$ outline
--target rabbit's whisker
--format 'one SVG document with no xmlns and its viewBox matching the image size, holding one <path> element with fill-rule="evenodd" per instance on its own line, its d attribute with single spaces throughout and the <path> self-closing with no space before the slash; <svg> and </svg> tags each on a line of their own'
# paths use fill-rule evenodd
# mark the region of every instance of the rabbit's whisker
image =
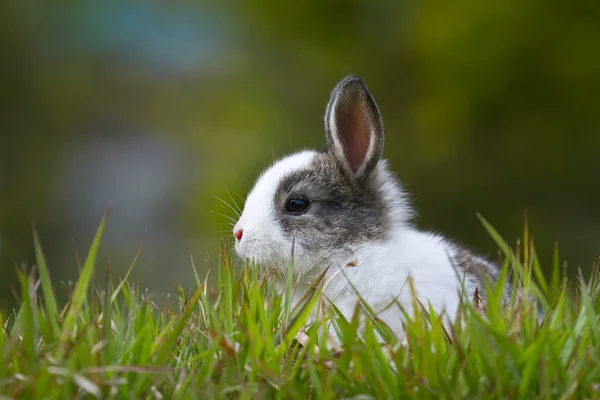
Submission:
<svg viewBox="0 0 600 400">
<path fill-rule="evenodd" d="M 226 201 L 222 199 L 216 195 L 211 193 L 211 196 L 218 200 L 228 207 L 229 209 L 233 211 L 235 215 L 239 218 L 241 214 L 238 210 L 237 210 L 230 204 Z"/>
</svg>

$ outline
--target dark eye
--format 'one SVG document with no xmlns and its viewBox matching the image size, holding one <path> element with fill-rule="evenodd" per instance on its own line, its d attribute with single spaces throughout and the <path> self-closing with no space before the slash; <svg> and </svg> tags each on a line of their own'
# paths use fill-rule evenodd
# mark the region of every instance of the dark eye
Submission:
<svg viewBox="0 0 600 400">
<path fill-rule="evenodd" d="M 309 204 L 308 200 L 299 198 L 293 198 L 287 201 L 286 210 L 291 213 L 299 213 L 303 212 L 307 209 Z"/>
</svg>

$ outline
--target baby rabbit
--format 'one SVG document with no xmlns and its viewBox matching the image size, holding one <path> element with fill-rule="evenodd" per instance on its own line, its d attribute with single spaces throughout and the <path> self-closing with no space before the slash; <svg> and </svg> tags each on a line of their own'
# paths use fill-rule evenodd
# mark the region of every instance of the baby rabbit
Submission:
<svg viewBox="0 0 600 400">
<path fill-rule="evenodd" d="M 241 216 L 234 227 L 235 249 L 240 257 L 262 264 L 287 266 L 294 240 L 294 271 L 300 278 L 298 291 L 303 294 L 308 285 L 329 265 L 328 276 L 350 263 L 344 270 L 346 277 L 339 275 L 327 286 L 324 294 L 350 319 L 358 299 L 348 280 L 388 326 L 400 337 L 404 337 L 402 326 L 403 315 L 396 305 L 383 309 L 396 299 L 408 313 L 413 309 L 413 299 L 407 278 L 411 277 L 418 298 L 425 307 L 430 304 L 436 312 L 453 321 L 459 305 L 463 281 L 467 299 L 473 299 L 476 288 L 483 298 L 484 279 L 495 282 L 500 274 L 496 266 L 439 236 L 418 230 L 409 223 L 412 211 L 404 191 L 389 169 L 386 161 L 381 159 L 384 146 L 384 129 L 379 109 L 372 95 L 359 77 L 347 76 L 334 88 L 325 113 L 326 149 L 321 152 L 305 150 L 279 160 L 261 174 L 248 196 Z"/>
</svg>

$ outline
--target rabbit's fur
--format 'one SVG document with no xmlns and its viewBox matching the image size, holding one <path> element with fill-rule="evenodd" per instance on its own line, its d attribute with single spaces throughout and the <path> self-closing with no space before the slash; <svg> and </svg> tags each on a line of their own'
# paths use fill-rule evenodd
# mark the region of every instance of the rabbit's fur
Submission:
<svg viewBox="0 0 600 400">
<path fill-rule="evenodd" d="M 402 336 L 402 314 L 396 306 L 383 310 L 395 298 L 409 313 L 413 308 L 413 301 L 407 278 L 411 276 L 418 299 L 426 306 L 429 302 L 435 311 L 453 319 L 457 311 L 463 281 L 467 299 L 472 299 L 477 287 L 480 296 L 484 296 L 484 280 L 496 281 L 499 274 L 496 266 L 439 236 L 418 230 L 408 223 L 413 213 L 403 189 L 388 168 L 387 162 L 381 159 L 384 141 L 383 122 L 376 102 L 360 78 L 349 75 L 335 87 L 325 113 L 326 149 L 321 152 L 305 150 L 281 159 L 261 174 L 248 196 L 241 217 L 233 229 L 237 235 L 235 246 L 238 256 L 263 264 L 286 266 L 294 240 L 294 269 L 302 284 L 308 285 L 330 264 L 329 275 L 351 262 L 356 265 L 344 269 L 345 274 L 365 300 L 398 335 Z M 349 319 L 352 314 L 358 297 L 343 276 L 336 276 L 324 293 Z M 306 210 L 292 213 L 287 209 L 290 198 L 309 202 Z M 301 293 L 307 286 L 298 289 Z"/>
</svg>

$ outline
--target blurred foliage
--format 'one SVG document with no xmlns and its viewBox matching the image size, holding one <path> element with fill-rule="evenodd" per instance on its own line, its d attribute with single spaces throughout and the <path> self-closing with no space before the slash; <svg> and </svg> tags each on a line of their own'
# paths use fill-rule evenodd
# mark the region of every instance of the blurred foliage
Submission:
<svg viewBox="0 0 600 400">
<path fill-rule="evenodd" d="M 90 240 L 95 221 L 108 199 L 90 179 L 78 198 L 67 198 L 61 187 L 72 185 L 64 171 L 82 144 L 93 139 L 120 146 L 117 140 L 133 131 L 192 160 L 186 167 L 185 182 L 154 229 L 159 231 L 165 220 L 176 220 L 176 247 L 170 247 L 153 238 L 146 248 L 173 262 L 171 266 L 150 255 L 144 262 L 148 287 L 157 287 L 167 268 L 171 280 L 184 279 L 172 271 L 188 271 L 187 256 L 192 253 L 200 265 L 205 253 L 216 253 L 219 238 L 229 229 L 228 220 L 211 212 L 227 213 L 210 194 L 229 199 L 225 186 L 242 198 L 259 172 L 275 157 L 305 147 L 323 146 L 322 115 L 332 86 L 348 72 L 362 76 L 380 104 L 387 132 L 385 155 L 413 196 L 420 226 L 443 233 L 493 257 L 495 250 L 474 215 L 479 211 L 507 237 L 518 237 L 524 208 L 529 209 L 541 258 L 547 260 L 556 239 L 568 264 L 588 269 L 600 251 L 600 209 L 597 196 L 600 140 L 600 3 L 591 1 L 482 2 L 462 0 L 453 3 L 405 1 L 389 2 L 348 1 L 258 2 L 241 1 L 224 3 L 71 3 L 3 2 L 0 8 L 0 233 L 0 266 L 12 278 L 15 262 L 33 263 L 30 223 L 34 219 L 52 263 L 65 266 L 52 272 L 67 280 L 77 270 L 70 244 L 71 236 L 83 244 Z M 138 246 L 119 241 L 104 250 L 119 268 L 124 268 Z M 89 205 L 92 223 L 72 219 L 74 204 L 85 201 L 84 191 L 101 205 Z M 0 286 L 0 298 L 11 298 L 8 290 L 15 280 L 6 278 Z M 138 226 L 140 234 L 128 240 L 138 242 L 147 226 Z"/>
</svg>

